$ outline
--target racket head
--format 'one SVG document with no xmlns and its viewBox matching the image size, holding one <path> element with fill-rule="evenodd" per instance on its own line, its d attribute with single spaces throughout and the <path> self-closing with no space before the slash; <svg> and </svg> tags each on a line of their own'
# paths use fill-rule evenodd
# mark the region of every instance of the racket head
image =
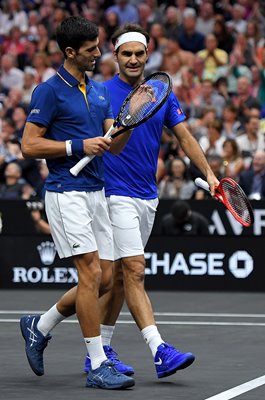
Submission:
<svg viewBox="0 0 265 400">
<path fill-rule="evenodd" d="M 127 129 L 133 128 L 141 124 L 153 116 L 163 105 L 167 99 L 172 89 L 172 81 L 170 76 L 165 72 L 160 71 L 151 74 L 138 84 L 129 94 L 124 101 L 117 117 L 115 121 L 117 121 L 116 125 L 118 124 L 125 128 L 113 134 L 112 138 L 116 137 Z M 132 112 L 132 104 L 134 104 L 141 100 L 143 95 L 145 100 L 147 97 L 142 88 L 144 84 L 152 90 L 153 96 L 149 96 L 150 100 L 146 101 L 142 106 L 138 108 L 136 112 Z"/>
<path fill-rule="evenodd" d="M 222 178 L 215 192 L 215 196 L 224 204 L 234 217 L 241 224 L 246 227 L 250 227 L 254 221 L 254 216 L 252 207 L 246 195 L 243 190 L 238 183 L 231 178 Z"/>
</svg>

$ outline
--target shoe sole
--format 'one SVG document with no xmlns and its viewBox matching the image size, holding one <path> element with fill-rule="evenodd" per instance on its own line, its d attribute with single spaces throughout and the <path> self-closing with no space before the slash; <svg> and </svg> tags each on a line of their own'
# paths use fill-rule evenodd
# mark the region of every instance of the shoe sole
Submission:
<svg viewBox="0 0 265 400">
<path fill-rule="evenodd" d="M 101 389 L 112 390 L 116 390 L 129 388 L 134 386 L 135 384 L 135 382 L 133 381 L 131 382 L 125 382 L 121 385 L 119 384 L 107 387 L 104 387 L 96 384 L 90 383 L 92 384 L 86 383 L 86 387 L 91 388 Z"/>
<path fill-rule="evenodd" d="M 37 376 L 41 376 L 44 375 L 44 372 L 40 372 L 40 371 L 35 369 L 33 365 L 32 365 L 30 360 L 27 354 L 26 346 L 25 345 L 25 350 L 28 362 L 32 370 Z M 20 327 L 23 338 L 26 344 L 27 344 L 26 338 L 23 331 L 23 323 L 24 322 L 20 321 Z"/>
<path fill-rule="evenodd" d="M 135 372 L 133 371 L 129 372 L 131 371 L 125 372 L 123 372 L 117 369 L 119 373 L 124 374 L 122 375 L 130 376 L 134 375 Z M 90 369 L 84 369 L 84 373 L 88 374 L 86 373 L 88 373 Z"/>
<path fill-rule="evenodd" d="M 169 376 L 175 373 L 179 370 L 180 370 L 184 369 L 188 367 L 194 362 L 195 358 L 194 356 L 190 356 L 180 364 L 174 368 L 168 371 L 157 373 L 157 375 L 159 379 L 162 378 Z"/>
</svg>

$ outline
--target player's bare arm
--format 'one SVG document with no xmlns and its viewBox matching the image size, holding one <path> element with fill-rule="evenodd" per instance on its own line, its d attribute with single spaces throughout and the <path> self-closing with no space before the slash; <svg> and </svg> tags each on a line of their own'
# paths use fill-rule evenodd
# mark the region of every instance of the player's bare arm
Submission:
<svg viewBox="0 0 265 400">
<path fill-rule="evenodd" d="M 214 196 L 215 191 L 215 187 L 217 187 L 219 183 L 218 179 L 215 176 L 209 165 L 203 152 L 200 146 L 196 140 L 188 130 L 182 122 L 174 127 L 172 129 L 177 138 L 179 142 L 181 147 L 185 153 L 190 159 L 200 170 L 205 176 L 210 187 L 211 195 Z"/>
<path fill-rule="evenodd" d="M 57 141 L 45 138 L 45 134 L 47 130 L 46 127 L 28 122 L 27 122 L 24 130 L 22 142 L 22 153 L 25 158 L 53 158 L 66 156 L 66 146 L 65 141 Z M 111 140 L 100 136 L 93 138 L 84 140 L 84 154 L 101 155 L 110 148 Z"/>
</svg>

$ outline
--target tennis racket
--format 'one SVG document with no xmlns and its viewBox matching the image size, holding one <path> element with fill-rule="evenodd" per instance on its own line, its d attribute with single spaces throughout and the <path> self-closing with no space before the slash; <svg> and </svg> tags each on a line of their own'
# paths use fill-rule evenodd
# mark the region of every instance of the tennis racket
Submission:
<svg viewBox="0 0 265 400">
<path fill-rule="evenodd" d="M 225 206 L 239 223 L 246 227 L 250 227 L 254 221 L 254 217 L 252 207 L 249 201 L 244 192 L 240 186 L 237 182 L 230 178 L 226 178 L 221 179 L 219 185 L 215 189 L 215 197 L 225 205 Z M 200 187 L 209 192 L 211 192 L 208 183 L 204 180 L 200 178 L 195 178 L 195 184 Z"/>
<path fill-rule="evenodd" d="M 135 87 L 128 95 L 125 99 L 117 116 L 115 119 L 113 124 L 104 136 L 107 138 L 111 138 L 113 139 L 128 130 L 136 127 L 148 120 L 150 118 L 160 109 L 167 99 L 172 89 L 172 82 L 170 76 L 164 72 L 157 72 L 148 76 Z M 70 169 L 72 175 L 77 176 L 82 169 L 96 156 L 94 155 L 83 157 L 75 166 Z M 114 129 L 120 126 L 124 128 L 114 133 L 113 134 Z"/>
</svg>

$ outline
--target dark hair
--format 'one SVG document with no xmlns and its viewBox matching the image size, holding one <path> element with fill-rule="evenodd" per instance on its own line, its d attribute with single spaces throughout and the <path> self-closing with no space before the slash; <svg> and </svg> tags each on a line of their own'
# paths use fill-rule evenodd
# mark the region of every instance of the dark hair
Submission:
<svg viewBox="0 0 265 400">
<path fill-rule="evenodd" d="M 171 212 L 176 223 L 182 223 L 186 221 L 191 209 L 189 205 L 186 201 L 182 200 L 179 199 L 174 202 L 172 208 L 171 207 Z"/>
<path fill-rule="evenodd" d="M 74 50 L 78 51 L 85 41 L 92 41 L 97 38 L 99 33 L 98 28 L 95 24 L 82 17 L 78 16 L 71 16 L 62 21 L 62 22 L 58 27 L 56 31 L 56 39 L 59 47 L 66 57 L 65 49 L 68 47 L 72 47 Z"/>
<path fill-rule="evenodd" d="M 150 40 L 150 38 L 149 34 L 140 26 L 141 25 L 128 23 L 120 27 L 116 30 L 115 31 L 111 38 L 112 43 L 115 47 L 115 44 L 117 40 L 122 34 L 130 32 L 138 32 L 144 35 L 148 44 Z"/>
</svg>

